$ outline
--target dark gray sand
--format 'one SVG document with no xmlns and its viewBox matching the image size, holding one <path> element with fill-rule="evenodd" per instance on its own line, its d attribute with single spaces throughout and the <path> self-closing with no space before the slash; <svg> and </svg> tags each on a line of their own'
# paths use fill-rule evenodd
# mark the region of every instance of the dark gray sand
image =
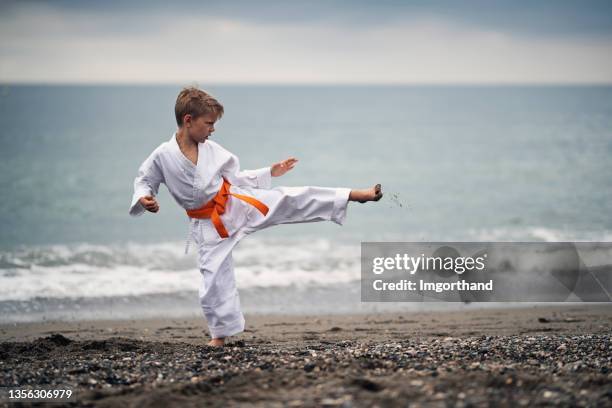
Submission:
<svg viewBox="0 0 612 408">
<path fill-rule="evenodd" d="M 247 316 L 247 331 L 235 337 L 222 350 L 208 347 L 203 320 L 175 320 L 104 321 L 0 325 L 0 387 L 65 384 L 77 390 L 76 406 L 254 406 L 342 406 L 346 407 L 401 406 L 612 406 L 612 345 L 610 341 L 612 322 L 612 305 L 575 305 L 563 307 L 538 307 L 410 314 L 287 316 Z"/>
</svg>

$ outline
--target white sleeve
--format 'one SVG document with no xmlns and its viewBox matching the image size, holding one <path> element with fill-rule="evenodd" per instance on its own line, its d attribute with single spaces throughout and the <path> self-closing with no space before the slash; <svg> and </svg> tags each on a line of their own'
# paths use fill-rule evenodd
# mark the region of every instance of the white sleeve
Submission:
<svg viewBox="0 0 612 408">
<path fill-rule="evenodd" d="M 265 189 L 271 189 L 271 167 L 269 166 L 254 170 L 240 170 L 240 165 L 238 157 L 231 153 L 227 152 L 230 156 L 230 158 L 222 168 L 222 174 L 232 185 L 253 187 Z"/>
<path fill-rule="evenodd" d="M 145 210 L 141 203 L 140 205 L 139 199 L 144 196 L 149 195 L 157 195 L 160 183 L 164 181 L 162 172 L 158 162 L 156 152 L 153 152 L 141 165 L 138 171 L 138 175 L 134 181 L 134 192 L 129 213 L 132 216 L 140 216 Z"/>
</svg>

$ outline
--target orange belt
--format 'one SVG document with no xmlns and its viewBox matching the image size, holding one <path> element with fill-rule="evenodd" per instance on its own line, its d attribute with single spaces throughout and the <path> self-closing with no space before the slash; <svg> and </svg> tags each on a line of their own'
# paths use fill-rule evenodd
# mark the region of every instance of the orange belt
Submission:
<svg viewBox="0 0 612 408">
<path fill-rule="evenodd" d="M 188 216 L 192 218 L 205 219 L 210 218 L 221 238 L 227 238 L 229 235 L 222 222 L 220 217 L 225 211 L 225 205 L 230 195 L 242 200 L 250 204 L 255 207 L 265 216 L 269 210 L 269 209 L 266 205 L 255 198 L 230 192 L 230 188 L 231 184 L 223 177 L 223 183 L 219 191 L 214 198 L 198 209 L 190 210 L 186 210 Z"/>
</svg>

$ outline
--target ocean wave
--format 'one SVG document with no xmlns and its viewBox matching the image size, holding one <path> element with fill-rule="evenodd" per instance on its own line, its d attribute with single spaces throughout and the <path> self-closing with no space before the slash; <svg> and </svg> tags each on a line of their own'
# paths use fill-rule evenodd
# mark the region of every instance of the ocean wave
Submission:
<svg viewBox="0 0 612 408">
<path fill-rule="evenodd" d="M 132 243 L 105 245 L 81 244 L 20 247 L 12 250 L 0 251 L 0 301 L 22 301 L 39 297 L 52 298 L 81 298 L 123 296 L 139 296 L 174 293 L 197 290 L 201 282 L 195 250 L 185 257 L 183 241 L 150 244 Z M 360 280 L 360 241 L 325 238 L 257 238 L 242 241 L 233 253 L 233 258 L 238 289 L 257 288 L 323 286 Z M 556 242 L 569 241 L 612 242 L 612 232 L 578 232 L 533 226 L 535 227 L 503 227 L 491 229 L 476 229 L 447 234 L 441 241 L 471 241 L 484 242 L 507 241 L 533 241 Z M 424 234 L 413 232 L 409 235 L 380 237 L 368 241 L 411 241 L 423 241 Z"/>
<path fill-rule="evenodd" d="M 197 290 L 201 280 L 195 255 L 184 256 L 182 241 L 154 244 L 94 245 L 87 244 L 26 247 L 0 253 L 0 301 L 13 300 L 26 300 L 38 297 L 53 298 L 81 298 L 113 296 L 139 296 Z M 287 286 L 292 285 L 302 286 L 316 284 L 323 285 L 359 279 L 360 245 L 339 244 L 326 239 L 310 240 L 285 240 L 253 240 L 242 242 L 233 255 L 235 271 L 239 288 Z"/>
<path fill-rule="evenodd" d="M 530 242 L 534 241 L 543 242 L 608 242 L 612 241 L 612 231 L 581 231 L 566 229 L 559 229 L 536 226 L 528 226 L 512 227 L 508 226 L 488 229 L 470 229 L 466 231 L 467 236 L 477 242 Z"/>
</svg>

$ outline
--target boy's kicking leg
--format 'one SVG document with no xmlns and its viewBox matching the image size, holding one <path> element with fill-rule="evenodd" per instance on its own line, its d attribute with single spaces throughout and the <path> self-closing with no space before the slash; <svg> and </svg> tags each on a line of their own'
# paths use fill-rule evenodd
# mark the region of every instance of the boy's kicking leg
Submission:
<svg viewBox="0 0 612 408">
<path fill-rule="evenodd" d="M 300 223 L 322 221 L 332 221 L 341 225 L 345 219 L 348 202 L 355 201 L 363 203 L 369 201 L 378 201 L 382 196 L 382 187 L 378 184 L 368 189 L 361 189 L 335 188 L 308 186 L 302 187 L 279 187 L 268 190 L 258 189 L 246 189 L 243 194 L 254 196 L 268 206 L 268 213 L 264 216 L 255 209 L 251 209 L 245 232 L 249 233 L 275 225 L 291 223 Z"/>
</svg>

